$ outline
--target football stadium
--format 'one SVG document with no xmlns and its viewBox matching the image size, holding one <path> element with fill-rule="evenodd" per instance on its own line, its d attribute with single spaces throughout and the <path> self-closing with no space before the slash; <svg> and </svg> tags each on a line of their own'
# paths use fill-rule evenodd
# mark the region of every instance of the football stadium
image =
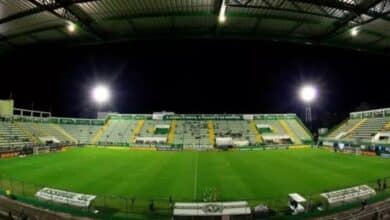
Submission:
<svg viewBox="0 0 390 220">
<path fill-rule="evenodd" d="M 387 184 L 389 162 L 389 141 L 390 109 L 381 109 L 363 112 L 355 112 L 315 143 L 310 132 L 296 114 L 176 114 L 172 112 L 158 112 L 151 114 L 128 114 L 108 113 L 102 119 L 68 118 L 54 117 L 48 112 L 15 108 L 12 100 L 2 100 L 0 104 L 2 116 L 1 127 L 1 189 L 24 202 L 78 215 L 102 218 L 170 218 L 177 211 L 178 218 L 192 216 L 223 215 L 217 206 L 215 211 L 205 211 L 203 215 L 193 211 L 195 204 L 217 204 L 227 202 L 227 210 L 231 201 L 246 201 L 237 203 L 236 215 L 231 211 L 233 217 L 249 218 L 244 209 L 260 204 L 277 212 L 286 212 L 289 195 L 296 194 L 311 204 L 303 206 L 312 209 L 322 206 L 326 209 L 336 206 L 352 205 L 362 198 L 383 199 L 388 192 L 377 188 Z M 76 193 L 94 198 L 85 205 L 79 204 L 71 199 L 63 201 L 53 196 L 59 193 Z M 354 192 L 349 199 L 345 198 L 352 187 L 368 187 L 372 192 Z M 334 204 L 321 195 L 328 192 L 335 194 L 340 190 L 341 198 L 336 199 Z M 63 190 L 47 195 L 49 199 L 39 198 L 37 193 L 48 190 Z M 174 204 L 184 204 L 175 209 Z M 279 213 L 275 217 L 287 217 Z"/>
<path fill-rule="evenodd" d="M 390 42 L 390 0 L 60 0 L 0 0 L 0 219 L 44 220 L 59 219 L 120 219 L 229 220 L 278 219 L 369 220 L 390 219 L 390 102 L 388 98 Z"/>
</svg>

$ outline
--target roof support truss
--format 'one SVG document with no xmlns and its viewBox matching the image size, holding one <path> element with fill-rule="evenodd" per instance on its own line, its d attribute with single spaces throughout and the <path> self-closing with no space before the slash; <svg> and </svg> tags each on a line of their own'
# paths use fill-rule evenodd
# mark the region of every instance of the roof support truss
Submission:
<svg viewBox="0 0 390 220">
<path fill-rule="evenodd" d="M 331 8 L 338 9 L 350 12 L 352 14 L 358 15 L 365 14 L 366 14 L 373 17 L 380 16 L 383 11 L 383 10 L 376 11 L 371 9 L 371 8 L 382 1 L 385 5 L 386 0 L 373 1 L 376 2 L 372 5 L 369 4 L 368 6 L 348 3 L 347 2 L 332 0 L 288 0 L 291 2 L 298 2 L 316 5 Z"/>
<path fill-rule="evenodd" d="M 43 7 L 37 7 L 23 11 L 11 15 L 0 19 L 0 24 L 14 20 L 32 15 L 46 11 L 51 10 L 55 10 L 75 4 L 81 3 L 99 1 L 97 0 L 64 0 L 60 1 L 52 0 L 36 0 L 35 2 L 39 3 L 40 4 L 45 6 Z"/>
<path fill-rule="evenodd" d="M 245 4 L 241 4 L 241 3 L 234 0 L 230 0 L 227 4 L 228 7 L 245 8 L 260 9 L 274 11 L 285 12 L 299 14 L 304 14 L 322 17 L 326 17 L 334 19 L 339 19 L 339 18 L 328 14 L 306 11 L 302 10 L 298 5 L 293 2 L 292 3 L 295 8 L 296 9 L 282 8 L 280 4 L 280 6 L 276 6 L 272 5 L 272 3 L 268 1 L 264 1 L 264 5 L 257 5 L 249 4 L 250 2 Z"/>
<path fill-rule="evenodd" d="M 27 0 L 32 4 L 44 11 L 48 11 L 54 15 L 58 17 L 63 19 L 68 20 L 77 24 L 83 29 L 89 33 L 93 36 L 98 40 L 101 40 L 102 38 L 99 33 L 91 24 L 94 21 L 80 9 L 75 5 L 69 4 L 68 1 L 62 0 Z M 61 6 L 59 8 L 55 9 L 57 6 Z"/>
<path fill-rule="evenodd" d="M 365 14 L 369 13 L 370 9 L 378 4 L 384 0 L 365 0 L 367 1 L 363 1 L 360 5 L 356 6 L 354 11 L 350 12 L 345 18 L 338 21 L 334 23 L 333 28 L 327 33 L 321 36 L 320 35 L 320 40 L 328 39 L 339 32 L 342 29 L 346 28 L 347 25 L 351 22 L 358 18 L 363 14 Z M 378 17 L 374 17 L 375 20 Z"/>
</svg>

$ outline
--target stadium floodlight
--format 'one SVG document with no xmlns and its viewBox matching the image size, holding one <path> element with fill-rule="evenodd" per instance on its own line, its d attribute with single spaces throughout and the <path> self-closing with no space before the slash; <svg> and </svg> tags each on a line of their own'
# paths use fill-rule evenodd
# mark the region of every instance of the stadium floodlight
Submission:
<svg viewBox="0 0 390 220">
<path fill-rule="evenodd" d="M 356 37 L 359 33 L 359 28 L 358 27 L 354 27 L 353 29 L 352 27 L 350 34 L 351 32 L 351 36 Z"/>
<path fill-rule="evenodd" d="M 312 85 L 305 85 L 300 89 L 299 94 L 301 99 L 306 105 L 305 117 L 305 121 L 310 124 L 310 128 L 311 126 L 312 118 L 311 107 L 311 103 L 316 99 L 317 95 L 317 89 Z"/>
<path fill-rule="evenodd" d="M 69 22 L 67 26 L 67 30 L 71 33 L 73 33 L 76 29 L 76 25 L 74 23 L 70 22 Z"/>
<path fill-rule="evenodd" d="M 304 85 L 300 90 L 300 97 L 304 103 L 310 103 L 314 101 L 314 100 L 317 96 L 317 91 L 314 86 L 310 85 Z"/>
<path fill-rule="evenodd" d="M 221 23 L 225 23 L 226 21 L 226 5 L 224 0 L 222 2 L 222 3 L 219 14 L 218 19 L 219 22 Z"/>
<path fill-rule="evenodd" d="M 93 88 L 92 93 L 92 97 L 95 102 L 99 104 L 103 104 L 107 102 L 109 100 L 110 96 L 110 91 L 108 87 L 104 85 L 97 85 L 97 86 Z"/>
</svg>

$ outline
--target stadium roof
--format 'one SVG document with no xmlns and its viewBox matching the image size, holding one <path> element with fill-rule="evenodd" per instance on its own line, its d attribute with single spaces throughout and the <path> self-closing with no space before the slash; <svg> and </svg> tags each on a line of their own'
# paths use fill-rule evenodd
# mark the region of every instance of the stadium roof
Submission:
<svg viewBox="0 0 390 220">
<path fill-rule="evenodd" d="M 0 0 L 0 50 L 10 49 L 32 45 L 50 44 L 65 45 L 96 44 L 141 39 L 172 38 L 221 38 L 256 39 L 292 42 L 307 44 L 316 44 L 371 51 L 384 54 L 390 54 L 390 0 L 224 0 L 167 0 Z M 218 18 L 222 5 L 226 5 L 226 23 L 219 22 Z M 69 25 L 76 24 L 76 28 L 73 32 Z"/>
</svg>

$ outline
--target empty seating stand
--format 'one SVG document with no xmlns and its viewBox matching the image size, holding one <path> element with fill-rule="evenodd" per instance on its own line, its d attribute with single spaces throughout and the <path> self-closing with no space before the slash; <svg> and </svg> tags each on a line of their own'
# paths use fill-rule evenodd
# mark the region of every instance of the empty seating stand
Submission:
<svg viewBox="0 0 390 220">
<path fill-rule="evenodd" d="M 40 144 L 53 142 L 67 145 L 80 144 L 90 144 L 120 146 L 155 146 L 159 149 L 173 147 L 171 148 L 197 149 L 201 150 L 214 148 L 218 137 L 225 137 L 230 140 L 230 144 L 245 148 L 249 146 L 257 147 L 264 144 L 262 137 L 256 128 L 256 124 L 269 124 L 272 128 L 271 134 L 275 136 L 267 138 L 276 144 L 288 144 L 288 137 L 280 137 L 274 135 L 293 135 L 301 140 L 312 138 L 299 121 L 294 120 L 294 114 L 282 114 L 252 115 L 252 118 L 247 115 L 189 114 L 168 114 L 163 117 L 159 114 L 154 115 L 146 114 L 115 114 L 108 115 L 105 119 L 85 119 L 48 117 L 44 118 L 14 117 L 15 122 L 1 120 L 0 129 L 0 146 L 11 145 Z M 272 141 L 278 137 L 282 141 Z"/>
<path fill-rule="evenodd" d="M 312 138 L 310 134 L 301 126 L 297 120 L 293 119 L 287 119 L 289 120 L 285 120 L 288 125 L 299 139 L 302 141 L 310 141 Z"/>
<path fill-rule="evenodd" d="M 7 148 L 20 147 L 27 146 L 33 144 L 32 140 L 25 134 L 14 124 L 10 122 L 0 121 L 0 148 Z"/>
<path fill-rule="evenodd" d="M 351 133 L 349 137 L 356 140 L 370 141 L 375 134 L 382 130 L 387 121 L 385 117 L 381 117 L 377 118 L 370 118 L 366 120 L 363 124 Z"/>
<path fill-rule="evenodd" d="M 143 125 L 138 135 L 138 137 L 160 137 L 168 139 L 168 135 L 169 133 L 164 134 L 160 134 L 156 133 L 156 126 L 159 125 L 171 125 L 171 121 L 153 120 L 145 120 Z"/>
<path fill-rule="evenodd" d="M 86 125 L 66 124 L 61 124 L 60 126 L 70 135 L 76 140 L 78 144 L 91 144 L 91 141 L 94 136 L 101 126 L 97 125 Z"/>
<path fill-rule="evenodd" d="M 363 119 L 348 119 L 345 123 L 341 124 L 338 128 L 331 132 L 328 136 L 330 138 L 335 138 L 341 134 L 342 133 L 346 133 L 351 129 L 358 123 Z"/>
<path fill-rule="evenodd" d="M 188 148 L 197 149 L 208 149 L 214 147 L 210 143 L 208 135 L 208 121 L 198 120 L 177 120 L 176 134 L 174 144 L 176 145 L 180 145 L 184 147 L 184 149 Z"/>
<path fill-rule="evenodd" d="M 49 137 L 53 137 L 55 138 L 62 143 L 69 143 L 69 144 L 74 142 L 74 139 L 63 133 L 58 126 L 59 125 L 48 123 L 40 123 L 24 122 L 20 122 L 19 125 L 28 132 L 34 137 L 36 138 Z"/>
<path fill-rule="evenodd" d="M 388 132 L 390 127 L 390 108 L 381 108 L 383 109 L 378 109 L 355 112 L 351 112 L 348 118 L 340 125 L 335 129 L 323 137 L 320 137 L 320 141 L 327 146 L 338 146 L 345 145 L 355 147 L 367 147 L 371 145 L 376 146 L 379 136 L 386 136 L 388 135 L 381 132 Z M 390 144 L 390 142 L 386 141 L 381 141 L 381 144 Z"/>
<path fill-rule="evenodd" d="M 256 144 L 256 138 L 255 134 L 251 131 L 249 125 L 249 121 L 243 120 L 218 120 L 214 121 L 215 136 L 218 137 L 232 137 L 233 140 L 244 141 L 248 141 L 249 144 Z"/>
<path fill-rule="evenodd" d="M 271 126 L 272 128 L 272 134 L 281 135 L 287 135 L 287 133 L 286 133 L 281 125 L 278 120 L 255 120 L 256 124 L 267 124 Z"/>
<path fill-rule="evenodd" d="M 134 131 L 137 124 L 137 120 L 128 120 L 116 119 L 110 121 L 110 125 L 108 127 L 104 132 L 100 138 L 101 139 L 97 142 L 101 144 L 118 145 L 128 145 L 130 142 L 130 138 Z"/>
</svg>

